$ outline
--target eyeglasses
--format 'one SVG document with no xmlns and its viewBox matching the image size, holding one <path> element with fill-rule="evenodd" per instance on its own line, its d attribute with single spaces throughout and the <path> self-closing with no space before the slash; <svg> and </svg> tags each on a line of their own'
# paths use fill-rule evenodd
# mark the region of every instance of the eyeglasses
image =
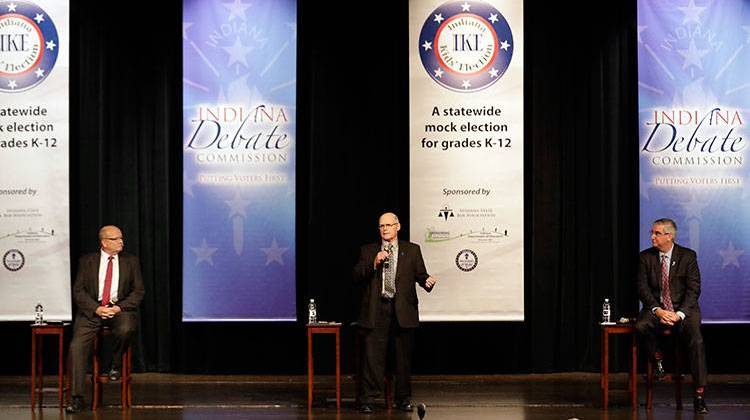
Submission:
<svg viewBox="0 0 750 420">
<path fill-rule="evenodd" d="M 398 223 L 388 224 L 381 224 L 379 225 L 379 229 L 383 230 L 384 229 L 391 228 L 396 226 L 400 223 L 396 222 Z"/>
<path fill-rule="evenodd" d="M 671 234 L 672 233 L 668 232 L 652 231 L 654 230 L 650 231 L 649 230 L 649 234 L 658 237 L 665 235 Z"/>
<path fill-rule="evenodd" d="M 102 239 L 113 241 L 124 241 L 124 238 L 122 237 L 106 237 Z"/>
</svg>

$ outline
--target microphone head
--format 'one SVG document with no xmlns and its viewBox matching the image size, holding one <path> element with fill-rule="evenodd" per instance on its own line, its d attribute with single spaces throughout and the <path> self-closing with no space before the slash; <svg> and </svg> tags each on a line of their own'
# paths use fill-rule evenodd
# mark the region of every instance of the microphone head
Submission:
<svg viewBox="0 0 750 420">
<path fill-rule="evenodd" d="M 420 419 L 421 420 L 423 419 L 426 413 L 426 406 L 424 403 L 420 403 L 417 407 L 417 412 Z"/>
</svg>

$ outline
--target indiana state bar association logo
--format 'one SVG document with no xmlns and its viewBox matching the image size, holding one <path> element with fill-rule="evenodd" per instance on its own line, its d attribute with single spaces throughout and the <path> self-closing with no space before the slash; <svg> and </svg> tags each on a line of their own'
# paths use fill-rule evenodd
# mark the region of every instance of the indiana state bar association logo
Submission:
<svg viewBox="0 0 750 420">
<path fill-rule="evenodd" d="M 49 15 L 40 7 L 33 3 L 22 1 L 0 1 L 0 92 L 21 92 L 32 88 L 42 82 L 48 76 L 55 64 L 58 54 L 59 39 L 57 31 Z"/>
<path fill-rule="evenodd" d="M 513 38 L 509 24 L 500 12 L 491 5 L 483 2 L 462 0 L 447 2 L 437 8 L 427 17 L 420 33 L 419 44 L 420 57 L 425 70 L 435 82 L 448 89 L 461 92 L 474 92 L 487 88 L 499 80 L 509 67 L 513 53 Z"/>
</svg>

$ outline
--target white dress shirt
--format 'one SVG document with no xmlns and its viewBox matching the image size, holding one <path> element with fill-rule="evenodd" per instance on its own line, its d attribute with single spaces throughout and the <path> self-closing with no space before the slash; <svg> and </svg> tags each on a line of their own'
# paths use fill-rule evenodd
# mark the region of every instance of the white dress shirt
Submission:
<svg viewBox="0 0 750 420">
<path fill-rule="evenodd" d="M 100 258 L 98 282 L 98 301 L 101 302 L 103 293 L 108 261 L 110 255 L 102 250 Z M 113 265 L 112 278 L 110 293 L 110 300 L 117 302 L 117 294 L 119 283 L 119 260 L 118 255 L 114 255 L 112 261 Z"/>
</svg>

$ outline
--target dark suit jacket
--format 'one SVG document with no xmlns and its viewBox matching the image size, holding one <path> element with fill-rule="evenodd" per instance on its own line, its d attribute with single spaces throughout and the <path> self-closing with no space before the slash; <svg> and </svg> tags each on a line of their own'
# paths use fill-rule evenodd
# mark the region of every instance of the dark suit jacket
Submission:
<svg viewBox="0 0 750 420">
<path fill-rule="evenodd" d="M 415 284 L 419 284 L 429 292 L 425 286 L 425 282 L 429 275 L 426 271 L 421 251 L 418 245 L 405 241 L 398 240 L 398 258 L 395 277 L 396 291 L 394 298 L 396 316 L 399 324 L 403 328 L 415 328 L 419 326 L 418 301 Z M 354 280 L 363 285 L 362 300 L 358 322 L 361 327 L 368 328 L 374 328 L 378 307 L 380 303 L 382 286 L 382 263 L 376 271 L 372 266 L 376 255 L 381 249 L 381 242 L 361 246 L 359 260 L 354 269 Z"/>
<path fill-rule="evenodd" d="M 675 313 L 680 310 L 687 316 L 694 314 L 700 314 L 698 299 L 700 295 L 700 274 L 696 254 L 693 250 L 674 244 L 669 273 L 670 293 Z M 641 252 L 637 279 L 638 295 L 644 306 L 644 310 L 651 310 L 655 307 L 661 307 L 661 263 L 658 248 L 652 247 Z"/>
<path fill-rule="evenodd" d="M 73 288 L 73 296 L 78 309 L 78 313 L 89 318 L 97 317 L 95 312 L 99 304 L 97 300 L 98 296 L 99 269 L 101 254 L 100 251 L 85 255 L 80 258 L 76 277 Z M 119 281 L 117 293 L 118 299 L 117 305 L 124 311 L 136 311 L 145 293 L 140 267 L 139 259 L 135 256 L 121 251 L 118 255 L 119 263 Z"/>
</svg>

